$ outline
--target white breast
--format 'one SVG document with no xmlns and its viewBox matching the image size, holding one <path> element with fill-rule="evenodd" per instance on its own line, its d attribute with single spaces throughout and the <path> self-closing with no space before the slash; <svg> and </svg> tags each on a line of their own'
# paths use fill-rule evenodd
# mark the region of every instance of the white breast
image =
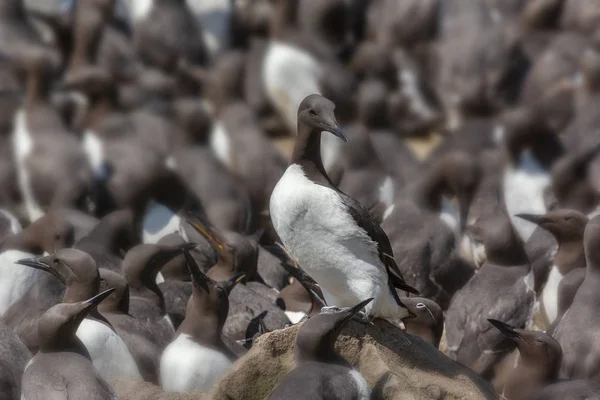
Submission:
<svg viewBox="0 0 600 400">
<path fill-rule="evenodd" d="M 404 68 L 399 75 L 400 80 L 402 83 L 402 92 L 410 101 L 411 110 L 421 117 L 426 118 L 433 116 L 433 111 L 423 96 L 418 84 L 417 76 L 414 72 L 408 68 Z"/>
<path fill-rule="evenodd" d="M 318 61 L 308 53 L 296 47 L 272 40 L 267 50 L 263 61 L 262 78 L 266 94 L 272 104 L 284 119 L 291 130 L 295 130 L 297 126 L 297 111 L 300 104 L 305 97 L 311 94 L 320 94 L 319 83 L 321 72 L 321 67 Z"/>
<path fill-rule="evenodd" d="M 153 0 L 129 0 L 132 18 L 135 23 L 146 18 L 151 10 L 153 5 Z"/>
<path fill-rule="evenodd" d="M 292 324 L 296 324 L 300 322 L 306 315 L 306 313 L 301 311 L 285 311 L 285 313 L 288 318 Z"/>
<path fill-rule="evenodd" d="M 154 201 L 150 200 L 143 218 L 143 243 L 148 243 L 153 244 L 158 242 L 163 237 L 169 234 L 179 232 L 180 228 L 181 220 L 179 216 L 167 207 Z"/>
<path fill-rule="evenodd" d="M 123 379 L 142 380 L 142 378 L 135 361 L 129 350 L 123 341 L 116 333 L 103 323 L 86 318 L 82 322 L 77 331 L 77 336 L 84 345 L 90 354 L 94 366 L 99 373 L 105 380 L 116 379 Z"/>
<path fill-rule="evenodd" d="M 542 295 L 542 300 L 545 312 L 548 318 L 548 321 L 551 323 L 556 319 L 557 315 L 558 288 L 559 284 L 563 277 L 556 265 L 553 265 L 543 290 Z"/>
<path fill-rule="evenodd" d="M 39 276 L 40 274 L 44 274 L 44 272 L 26 266 L 15 264 L 17 260 L 34 257 L 33 254 L 16 250 L 8 250 L 0 253 L 0 315 L 2 315 L 7 309 L 24 295 Z"/>
<path fill-rule="evenodd" d="M 18 185 L 23 198 L 30 223 L 44 215 L 44 212 L 36 201 L 31 186 L 31 180 L 29 172 L 26 166 L 26 160 L 33 150 L 34 146 L 33 138 L 28 128 L 26 118 L 25 110 L 21 109 L 16 112 L 14 119 L 13 142 L 13 150 L 15 157 L 17 168 Z"/>
<path fill-rule="evenodd" d="M 457 236 L 459 233 L 459 225 L 460 213 L 458 209 L 454 205 L 451 201 L 444 197 L 442 199 L 442 204 L 440 213 L 439 217 Z"/>
<path fill-rule="evenodd" d="M 394 201 L 394 191 L 395 187 L 393 179 L 391 177 L 387 176 L 382 184 L 379 189 L 379 200 L 386 205 L 386 209 L 391 206 L 392 206 Z"/>
<path fill-rule="evenodd" d="M 188 4 L 200 22 L 202 28 L 204 41 L 209 51 L 214 55 L 227 46 L 229 38 L 229 30 L 231 14 L 232 11 L 231 6 L 232 2 L 228 0 L 205 0 L 201 1 L 189 1 Z"/>
<path fill-rule="evenodd" d="M 339 160 L 344 142 L 340 140 L 336 137 L 328 133 L 326 133 L 321 135 L 321 154 L 323 165 L 325 169 L 328 173 L 331 172 L 331 169 L 336 163 Z"/>
<path fill-rule="evenodd" d="M 298 164 L 291 164 L 273 191 L 270 203 L 270 212 L 275 229 L 286 247 L 304 268 L 321 286 L 328 305 L 344 307 L 353 305 L 370 297 L 375 297 L 374 301 L 367 306 L 367 311 L 384 318 L 395 318 L 398 307 L 394 302 L 387 288 L 387 273 L 378 256 L 377 244 L 373 242 L 363 229 L 359 228 L 336 192 L 323 186 L 315 184 L 306 177 Z"/>
<path fill-rule="evenodd" d="M 360 400 L 366 400 L 370 399 L 371 394 L 368 385 L 366 381 L 358 371 L 353 368 L 349 373 L 350 378 L 355 386 L 358 395 L 356 398 Z"/>
<path fill-rule="evenodd" d="M 163 390 L 167 392 L 187 392 L 197 390 L 206 392 L 230 369 L 232 362 L 223 353 L 207 347 L 202 346 L 192 340 L 190 336 L 185 334 L 180 334 L 165 350 L 161 358 L 160 367 L 160 379 Z"/>
<path fill-rule="evenodd" d="M 0 209 L 0 213 L 3 217 L 9 221 L 10 227 L 10 231 L 12 234 L 16 234 L 22 231 L 22 227 L 20 223 L 16 217 L 13 214 L 6 210 L 2 209 Z"/>
<path fill-rule="evenodd" d="M 210 146 L 213 152 L 216 156 L 223 164 L 229 168 L 233 167 L 232 166 L 231 155 L 231 151 L 230 140 L 227 132 L 222 122 L 220 120 L 213 125 L 212 130 L 210 134 Z"/>
<path fill-rule="evenodd" d="M 100 175 L 103 163 L 105 159 L 104 152 L 104 144 L 94 131 L 86 130 L 83 136 L 82 145 L 85 154 L 96 176 Z"/>
<path fill-rule="evenodd" d="M 527 241 L 535 229 L 536 225 L 514 216 L 519 213 L 538 214 L 546 214 L 546 208 L 543 197 L 544 190 L 550 182 L 550 176 L 548 171 L 543 167 L 539 163 L 531 153 L 527 151 L 522 155 L 519 163 L 516 168 L 510 167 L 505 171 L 504 178 L 504 197 L 508 214 L 514 227 L 525 242 Z"/>
</svg>

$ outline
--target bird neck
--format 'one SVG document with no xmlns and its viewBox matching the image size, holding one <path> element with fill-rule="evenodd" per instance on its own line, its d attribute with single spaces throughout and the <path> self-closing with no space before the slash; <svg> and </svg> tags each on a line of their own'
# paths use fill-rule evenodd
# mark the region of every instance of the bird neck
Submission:
<svg viewBox="0 0 600 400">
<path fill-rule="evenodd" d="M 583 244 L 581 240 L 573 240 L 575 241 L 559 242 L 559 247 L 555 257 L 554 263 L 563 276 L 567 274 L 576 268 L 585 266 L 586 264 Z"/>
<path fill-rule="evenodd" d="M 317 183 L 333 186 L 323 165 L 321 154 L 321 131 L 299 123 L 298 130 L 298 135 L 293 152 L 291 160 L 291 164 L 297 164 L 303 167 L 304 172 L 311 175 L 311 177 L 315 178 Z"/>
</svg>

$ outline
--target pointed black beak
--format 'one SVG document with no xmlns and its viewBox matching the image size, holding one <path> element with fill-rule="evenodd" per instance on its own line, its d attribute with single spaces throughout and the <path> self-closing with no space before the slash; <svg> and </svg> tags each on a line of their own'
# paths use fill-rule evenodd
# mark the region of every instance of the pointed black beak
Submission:
<svg viewBox="0 0 600 400">
<path fill-rule="evenodd" d="M 348 139 L 346 135 L 342 129 L 336 124 L 331 126 L 327 126 L 327 131 L 331 133 L 345 142 L 348 142 Z"/>
<path fill-rule="evenodd" d="M 397 300 L 400 304 L 399 305 L 407 310 L 409 314 L 409 316 L 404 319 L 413 319 L 417 317 L 413 310 L 415 310 L 414 309 L 411 303 L 407 305 L 405 301 L 402 301 L 402 300 L 398 295 Z"/>
<path fill-rule="evenodd" d="M 493 319 L 488 319 L 488 321 L 506 337 L 513 340 L 516 339 L 522 339 L 522 337 L 514 330 L 515 328 L 503 322 Z"/>
<path fill-rule="evenodd" d="M 540 225 L 545 222 L 545 219 L 543 215 L 527 214 L 516 214 L 515 216 L 522 219 L 535 224 Z"/>
<path fill-rule="evenodd" d="M 363 309 L 366 305 L 370 303 L 374 298 L 369 298 L 359 303 L 348 310 L 345 310 L 340 313 L 344 315 L 343 317 L 336 325 L 341 328 L 342 327 L 356 314 Z"/>
<path fill-rule="evenodd" d="M 94 310 L 98 307 L 100 303 L 110 296 L 116 289 L 114 288 L 110 288 L 83 302 L 84 308 L 78 313 L 78 317 L 84 317 Z"/>
<path fill-rule="evenodd" d="M 58 272 L 53 268 L 41 261 L 40 259 L 36 258 L 26 258 L 28 259 L 23 259 L 16 261 L 15 262 L 15 263 L 44 271 L 50 273 L 55 276 L 58 276 Z"/>
<path fill-rule="evenodd" d="M 187 221 L 192 227 L 206 238 L 213 247 L 216 247 L 216 250 L 224 250 L 224 243 L 211 231 L 213 230 L 208 224 L 204 222 L 204 218 L 197 214 L 192 212 L 187 212 L 195 220 L 189 220 Z"/>
<path fill-rule="evenodd" d="M 210 293 L 208 277 L 202 272 L 197 264 L 193 258 L 189 253 L 189 251 L 184 251 L 183 253 L 186 260 L 186 265 L 189 271 L 192 278 L 193 283 L 201 287 L 206 293 Z"/>
<path fill-rule="evenodd" d="M 225 290 L 228 296 L 230 294 L 234 287 L 246 277 L 246 275 L 244 274 L 237 274 L 228 280 L 220 283 Z"/>
</svg>

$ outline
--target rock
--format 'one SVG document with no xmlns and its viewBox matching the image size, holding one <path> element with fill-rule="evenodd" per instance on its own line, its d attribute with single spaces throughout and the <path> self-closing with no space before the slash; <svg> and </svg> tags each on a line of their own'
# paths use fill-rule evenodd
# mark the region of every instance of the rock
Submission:
<svg viewBox="0 0 600 400">
<path fill-rule="evenodd" d="M 188 393 L 166 393 L 160 387 L 148 382 L 119 380 L 114 380 L 108 383 L 113 387 L 119 400 L 207 400 L 208 398 L 203 394 L 198 392 Z"/>
<path fill-rule="evenodd" d="M 337 342 L 336 349 L 347 360 L 360 371 L 371 387 L 378 385 L 378 392 L 383 394 L 382 399 L 463 399 L 499 399 L 491 385 L 472 371 L 454 362 L 436 349 L 419 338 L 408 334 L 383 320 L 376 320 L 373 325 L 367 325 L 352 321 L 344 328 Z M 264 399 L 281 381 L 294 366 L 293 348 L 299 325 L 294 326 L 262 335 L 247 354 L 236 362 L 232 368 L 212 389 L 206 396 L 212 400 L 239 399 Z"/>
</svg>

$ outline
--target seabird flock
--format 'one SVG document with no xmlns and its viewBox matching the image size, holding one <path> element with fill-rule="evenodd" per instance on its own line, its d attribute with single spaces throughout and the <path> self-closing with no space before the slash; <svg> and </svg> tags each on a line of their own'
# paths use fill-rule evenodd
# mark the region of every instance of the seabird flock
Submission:
<svg viewBox="0 0 600 400">
<path fill-rule="evenodd" d="M 574 0 L 0 0 L 0 398 L 13 400 L 204 399 L 479 399 L 540 400 L 600 399 L 600 122 L 600 1 Z M 365 367 L 363 345 L 390 364 Z M 417 377 L 439 367 L 444 363 L 444 379 Z M 467 374 L 477 391 L 458 381 Z M 393 341 L 409 344 L 392 351 Z"/>
</svg>

